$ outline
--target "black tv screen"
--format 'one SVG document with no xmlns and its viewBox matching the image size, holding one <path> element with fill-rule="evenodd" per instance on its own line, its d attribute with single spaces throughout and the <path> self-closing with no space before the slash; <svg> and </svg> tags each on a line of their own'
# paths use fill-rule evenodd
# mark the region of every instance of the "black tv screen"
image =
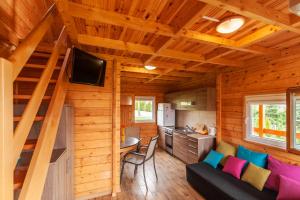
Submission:
<svg viewBox="0 0 300 200">
<path fill-rule="evenodd" d="M 106 65 L 106 61 L 97 57 L 87 53 L 79 49 L 74 47 L 73 50 L 72 71 L 71 78 L 71 82 L 75 83 L 102 86 L 103 88 L 104 84 L 105 78 Z"/>
</svg>

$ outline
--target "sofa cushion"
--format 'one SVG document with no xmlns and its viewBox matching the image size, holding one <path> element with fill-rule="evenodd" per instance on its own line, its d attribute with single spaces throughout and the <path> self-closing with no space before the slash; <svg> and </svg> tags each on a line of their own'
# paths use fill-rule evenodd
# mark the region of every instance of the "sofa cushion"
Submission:
<svg viewBox="0 0 300 200">
<path fill-rule="evenodd" d="M 215 168 L 217 168 L 217 167 L 221 160 L 224 156 L 224 155 L 220 153 L 213 150 L 210 150 L 209 154 L 206 157 L 203 161 L 204 162 L 210 165 Z"/>
<path fill-rule="evenodd" d="M 300 182 L 300 167 L 284 163 L 276 159 L 271 156 L 269 156 L 268 159 L 268 168 L 271 172 L 271 174 L 268 179 L 266 183 L 266 187 L 273 190 L 278 191 L 279 189 L 279 176 L 282 175 L 289 178 L 293 179 L 299 182 Z"/>
<path fill-rule="evenodd" d="M 236 157 L 230 156 L 229 156 L 222 171 L 230 174 L 238 179 L 240 179 L 240 176 L 245 164 L 248 161 L 240 159 Z"/>
<path fill-rule="evenodd" d="M 300 182 L 294 180 L 284 176 L 280 176 L 280 180 L 279 193 L 277 197 L 277 200 L 299 200 L 300 198 L 300 189 L 299 191 L 300 186 Z"/>
<path fill-rule="evenodd" d="M 236 147 L 225 142 L 221 141 L 218 145 L 216 151 L 223 154 L 224 156 L 225 157 L 221 160 L 220 164 L 223 166 L 224 166 L 229 156 L 235 156 L 236 152 Z"/>
<path fill-rule="evenodd" d="M 254 187 L 261 191 L 262 191 L 267 180 L 271 172 L 271 171 L 257 166 L 251 163 L 250 162 L 247 168 L 242 177 L 242 180 L 250 184 Z"/>
<path fill-rule="evenodd" d="M 205 163 L 201 162 L 202 163 L 191 164 L 186 166 L 187 179 L 190 184 L 204 197 L 208 200 L 222 199 L 223 200 L 231 199 L 241 200 L 239 199 L 248 200 L 255 200 L 259 199 L 268 200 L 275 200 L 277 193 L 268 189 L 264 189 L 262 192 L 258 190 L 250 185 L 223 172 L 221 170 L 212 168 L 211 166 Z"/>
<path fill-rule="evenodd" d="M 264 168 L 266 167 L 267 159 L 268 155 L 266 154 L 252 151 L 242 146 L 239 146 L 237 152 L 237 157 L 248 161 L 256 165 L 257 166 Z"/>
</svg>

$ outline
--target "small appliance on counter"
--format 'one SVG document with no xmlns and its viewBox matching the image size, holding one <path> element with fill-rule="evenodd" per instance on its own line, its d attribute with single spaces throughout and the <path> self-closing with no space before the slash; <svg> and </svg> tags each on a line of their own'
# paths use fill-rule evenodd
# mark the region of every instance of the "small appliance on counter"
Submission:
<svg viewBox="0 0 300 200">
<path fill-rule="evenodd" d="M 160 103 L 158 104 L 157 117 L 157 125 L 160 126 L 175 126 L 175 111 L 176 110 L 172 109 L 171 103 Z"/>
<path fill-rule="evenodd" d="M 215 136 L 216 136 L 216 127 L 212 126 L 209 126 L 208 129 L 208 135 Z"/>
</svg>

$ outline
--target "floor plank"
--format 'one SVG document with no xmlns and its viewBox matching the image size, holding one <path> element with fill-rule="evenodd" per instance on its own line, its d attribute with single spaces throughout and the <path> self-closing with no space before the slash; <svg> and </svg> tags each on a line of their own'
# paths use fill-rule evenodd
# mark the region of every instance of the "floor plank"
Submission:
<svg viewBox="0 0 300 200">
<path fill-rule="evenodd" d="M 147 193 L 143 178 L 142 169 L 141 165 L 135 178 L 134 176 L 134 166 L 129 164 L 125 167 L 124 174 L 121 186 L 121 192 L 113 199 L 122 200 L 187 200 L 204 200 L 188 183 L 186 180 L 185 169 L 185 164 L 179 160 L 171 156 L 164 151 L 160 150 L 157 150 L 156 155 L 156 162 L 158 177 L 158 181 L 156 181 L 152 160 L 148 161 L 146 165 L 146 174 L 148 186 L 149 189 Z M 107 200 L 112 198 L 109 196 L 106 196 L 94 199 L 90 200 Z"/>
</svg>

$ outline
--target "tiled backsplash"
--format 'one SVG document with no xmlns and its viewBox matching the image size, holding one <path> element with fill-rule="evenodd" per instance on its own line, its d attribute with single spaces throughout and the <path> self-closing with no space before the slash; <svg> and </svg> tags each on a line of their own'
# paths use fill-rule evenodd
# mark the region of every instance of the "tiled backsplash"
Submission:
<svg viewBox="0 0 300 200">
<path fill-rule="evenodd" d="M 196 128 L 197 124 L 204 124 L 208 126 L 215 126 L 216 122 L 216 111 L 201 111 L 197 110 L 193 111 L 182 111 L 176 110 L 176 126 L 179 127 L 183 127 L 186 125 L 192 126 Z"/>
</svg>

